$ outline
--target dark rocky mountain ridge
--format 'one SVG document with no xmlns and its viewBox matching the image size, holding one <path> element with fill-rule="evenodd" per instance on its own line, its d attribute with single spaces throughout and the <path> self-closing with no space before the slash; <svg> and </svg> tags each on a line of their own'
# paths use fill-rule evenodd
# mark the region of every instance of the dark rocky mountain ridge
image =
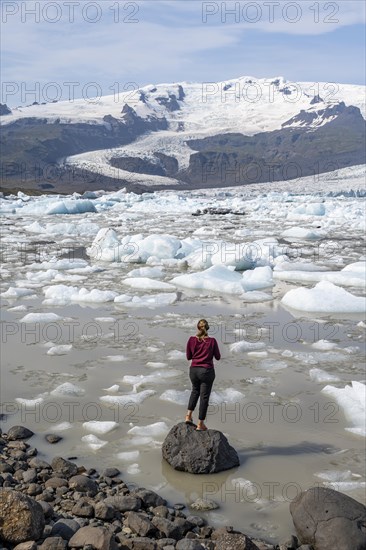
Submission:
<svg viewBox="0 0 366 550">
<path fill-rule="evenodd" d="M 44 189 L 67 193 L 101 189 L 114 190 L 125 187 L 130 191 L 139 192 L 172 188 L 187 189 L 238 185 L 286 180 L 318 174 L 365 163 L 365 121 L 359 108 L 341 101 L 326 103 L 319 94 L 311 96 L 305 93 L 308 107 L 299 111 L 282 122 L 279 129 L 247 135 L 238 131 L 228 132 L 226 119 L 222 123 L 224 131 L 207 137 L 191 139 L 192 133 L 186 129 L 186 114 L 197 99 L 194 95 L 188 97 L 186 87 L 179 85 L 148 86 L 138 91 L 132 105 L 125 102 L 118 112 L 107 105 L 102 116 L 69 119 L 63 114 L 61 102 L 45 111 L 43 106 L 29 106 L 32 114 L 36 112 L 41 116 L 24 116 L 17 118 L 17 108 L 13 112 L 5 105 L 1 105 L 0 114 L 5 118 L 1 130 L 1 148 L 2 152 L 1 181 L 3 190 L 16 189 L 35 191 Z M 189 146 L 186 166 L 181 166 L 173 148 L 161 148 L 145 150 L 136 146 L 132 149 L 118 150 L 153 134 L 166 136 L 169 131 L 173 136 L 185 131 L 188 135 L 185 144 Z M 108 171 L 94 163 L 69 163 L 68 157 L 101 150 L 108 152 Z M 280 85 L 280 78 L 272 82 L 283 95 L 290 97 L 293 91 L 291 85 Z M 202 128 L 206 130 L 206 110 L 201 108 Z M 222 105 L 218 100 L 213 108 L 220 110 Z M 242 123 L 235 126 L 246 128 L 246 121 L 244 117 Z M 233 84 L 225 84 L 224 91 L 230 90 Z M 196 134 L 200 136 L 199 119 Z"/>
</svg>

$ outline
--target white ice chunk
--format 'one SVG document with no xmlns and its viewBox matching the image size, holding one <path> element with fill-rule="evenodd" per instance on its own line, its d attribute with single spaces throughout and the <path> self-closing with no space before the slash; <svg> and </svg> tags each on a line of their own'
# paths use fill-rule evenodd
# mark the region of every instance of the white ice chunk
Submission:
<svg viewBox="0 0 366 550">
<path fill-rule="evenodd" d="M 133 288 L 147 290 L 174 290 L 175 286 L 171 284 L 162 281 L 158 281 L 145 277 L 139 277 L 131 278 L 127 278 L 122 281 L 122 283 Z"/>
<path fill-rule="evenodd" d="M 30 225 L 24 227 L 25 230 L 32 233 L 52 235 L 73 236 L 94 236 L 98 232 L 99 228 L 97 224 L 89 222 L 73 223 L 56 223 L 58 224 L 47 223 L 43 225 L 36 221 Z"/>
<path fill-rule="evenodd" d="M 244 478 L 234 478 L 230 481 L 234 487 L 240 486 L 241 491 L 239 491 L 248 497 L 258 497 L 258 484 L 256 483 L 251 482 L 251 481 Z"/>
<path fill-rule="evenodd" d="M 168 360 L 175 361 L 186 361 L 186 354 L 183 352 L 179 350 L 172 350 L 168 352 L 167 356 Z"/>
<path fill-rule="evenodd" d="M 9 308 L 8 307 L 8 311 L 26 311 L 27 309 L 27 307 L 23 304 L 21 305 Z"/>
<path fill-rule="evenodd" d="M 231 388 L 226 388 L 228 389 L 218 391 L 214 390 L 211 394 L 210 399 L 210 403 L 221 404 L 225 402 L 228 403 L 236 403 L 243 400 L 245 396 L 242 392 L 235 390 Z"/>
<path fill-rule="evenodd" d="M 97 434 L 106 434 L 117 428 L 119 425 L 117 422 L 113 421 L 99 421 L 93 420 L 95 421 L 89 421 L 85 422 L 82 424 L 83 428 L 92 433 Z"/>
<path fill-rule="evenodd" d="M 292 261 L 289 257 L 280 261 L 275 261 L 274 272 L 280 271 L 291 272 L 295 271 L 306 272 L 314 272 L 327 271 L 327 267 L 318 265 L 310 262 L 304 261 Z M 280 258 L 275 259 L 280 260 Z"/>
<path fill-rule="evenodd" d="M 112 393 L 117 393 L 119 390 L 119 386 L 120 385 L 116 384 L 109 387 L 110 388 L 105 388 L 104 391 L 108 391 Z"/>
<path fill-rule="evenodd" d="M 160 371 L 156 371 L 152 374 L 148 375 L 125 375 L 122 380 L 123 383 L 130 384 L 134 386 L 134 390 L 143 385 L 149 384 L 158 384 L 165 383 L 166 379 L 174 378 L 183 374 L 180 370 L 170 369 L 168 370 Z"/>
<path fill-rule="evenodd" d="M 166 423 L 161 421 L 162 422 L 158 422 L 145 426 L 135 426 L 126 433 L 139 436 L 147 436 L 158 437 L 160 436 L 165 437 L 169 430 L 169 428 Z"/>
<path fill-rule="evenodd" d="M 332 342 L 330 342 L 324 339 L 322 339 L 315 342 L 311 345 L 311 347 L 318 350 L 327 351 L 337 348 L 337 344 Z"/>
<path fill-rule="evenodd" d="M 64 355 L 68 353 L 72 348 L 72 347 L 71 343 L 70 345 L 61 345 L 53 346 L 47 351 L 47 355 L 55 356 Z"/>
<path fill-rule="evenodd" d="M 62 320 L 62 317 L 54 313 L 29 313 L 20 320 L 19 322 L 28 323 L 50 323 L 50 322 Z"/>
<path fill-rule="evenodd" d="M 33 399 L 15 398 L 15 401 L 23 406 L 28 407 L 33 407 L 33 406 L 41 404 L 44 400 L 44 398 L 43 397 L 40 397 Z"/>
<path fill-rule="evenodd" d="M 170 389 L 172 390 L 167 390 L 163 392 L 160 396 L 161 400 L 170 402 L 175 404 L 182 405 L 187 405 L 191 391 L 189 390 L 174 390 Z"/>
<path fill-rule="evenodd" d="M 246 293 L 241 296 L 242 301 L 246 303 L 256 303 L 273 300 L 272 296 L 264 292 L 258 290 L 256 291 L 250 291 L 244 292 Z"/>
<path fill-rule="evenodd" d="M 127 473 L 130 475 L 137 475 L 141 473 L 141 470 L 138 463 L 133 463 L 127 467 Z"/>
<path fill-rule="evenodd" d="M 246 354 L 250 357 L 252 357 L 263 358 L 268 356 L 268 353 L 265 351 L 251 351 Z"/>
<path fill-rule="evenodd" d="M 130 271 L 126 276 L 132 278 L 139 277 L 158 278 L 162 277 L 164 273 L 162 269 L 158 267 L 141 267 Z"/>
<path fill-rule="evenodd" d="M 357 381 L 352 381 L 352 386 L 348 385 L 343 388 L 339 388 L 329 385 L 325 386 L 321 391 L 335 399 L 342 408 L 347 420 L 351 422 L 353 426 L 347 430 L 349 430 L 358 435 L 366 436 L 365 416 L 366 400 L 366 385 Z"/>
<path fill-rule="evenodd" d="M 320 383 L 329 382 L 336 382 L 341 381 L 339 377 L 335 375 L 333 375 L 321 369 L 317 368 L 313 368 L 309 370 L 310 379 L 313 381 Z"/>
<path fill-rule="evenodd" d="M 337 285 L 364 288 L 365 286 L 366 272 L 365 268 L 366 262 L 359 261 L 348 265 L 340 271 L 332 271 L 322 270 L 321 268 L 313 269 L 308 269 L 306 263 L 301 264 L 301 263 L 294 264 L 287 262 L 275 266 L 274 271 L 274 278 L 287 281 L 314 282 L 327 281 Z M 303 271 L 300 267 L 303 266 Z"/>
<path fill-rule="evenodd" d="M 286 240 L 290 241 L 303 240 L 310 240 L 312 241 L 321 239 L 325 237 L 325 232 L 319 231 L 315 231 L 311 229 L 306 228 L 297 226 L 298 227 L 293 227 L 284 231 L 281 236 Z"/>
<path fill-rule="evenodd" d="M 50 393 L 55 396 L 81 396 L 85 394 L 85 390 L 71 383 L 67 382 L 58 386 L 53 390 Z"/>
<path fill-rule="evenodd" d="M 113 362 L 117 362 L 126 361 L 127 359 L 127 357 L 123 355 L 110 355 L 102 357 L 102 360 L 107 361 Z"/>
<path fill-rule="evenodd" d="M 335 482 L 324 482 L 325 487 L 334 489 L 335 490 L 341 492 L 348 492 L 350 491 L 359 490 L 363 492 L 363 495 L 366 488 L 366 482 L 356 481 L 339 481 Z"/>
<path fill-rule="evenodd" d="M 129 302 L 132 300 L 132 296 L 125 294 L 121 294 L 123 295 L 118 295 L 114 300 L 115 303 L 124 303 Z"/>
<path fill-rule="evenodd" d="M 133 461 L 138 459 L 140 454 L 141 453 L 137 450 L 135 451 L 131 451 L 121 452 L 117 454 L 117 458 L 118 458 L 124 461 Z"/>
<path fill-rule="evenodd" d="M 63 285 L 53 285 L 55 286 L 50 286 L 43 290 L 46 298 L 43 303 L 47 305 L 65 305 L 71 302 L 81 302 L 102 303 L 112 301 L 116 298 L 117 294 L 116 292 L 108 291 L 104 291 L 96 289 L 88 290 L 84 288 L 79 289 L 75 287 Z"/>
<path fill-rule="evenodd" d="M 304 216 L 324 216 L 326 212 L 325 205 L 322 203 L 317 203 L 305 203 L 298 206 L 291 211 L 293 212 L 289 212 L 288 219 L 295 218 L 297 215 Z"/>
<path fill-rule="evenodd" d="M 168 293 L 160 294 L 138 296 L 130 297 L 127 299 L 126 295 L 117 296 L 114 301 L 117 303 L 123 303 L 125 307 L 129 307 L 133 308 L 138 307 L 146 307 L 150 308 L 167 306 L 174 303 L 177 299 L 177 293 Z"/>
<path fill-rule="evenodd" d="M 244 289 L 242 276 L 228 267 L 223 265 L 215 265 L 201 272 L 182 275 L 173 278 L 171 282 L 179 286 L 186 287 L 191 289 L 206 290 L 231 294 L 240 295 L 244 293 Z"/>
<path fill-rule="evenodd" d="M 34 294 L 34 290 L 32 289 L 16 287 L 9 287 L 7 291 L 0 294 L 1 297 L 11 299 L 16 299 L 21 297 L 28 296 Z"/>
<path fill-rule="evenodd" d="M 364 276 L 366 276 L 366 261 L 359 261 L 347 265 L 340 271 L 344 272 L 359 273 Z"/>
<path fill-rule="evenodd" d="M 285 369 L 289 365 L 284 361 L 279 361 L 271 359 L 264 359 L 259 363 L 258 367 L 265 370 L 272 372 Z"/>
<path fill-rule="evenodd" d="M 86 435 L 81 437 L 81 441 L 85 442 L 91 449 L 96 451 L 106 445 L 109 442 L 100 439 L 96 436 L 92 434 L 91 434 Z"/>
<path fill-rule="evenodd" d="M 156 391 L 152 390 L 144 390 L 138 393 L 131 393 L 119 396 L 111 395 L 104 396 L 100 397 L 100 401 L 104 403 L 115 405 L 123 405 L 131 403 L 140 404 L 146 399 L 156 394 Z"/>
<path fill-rule="evenodd" d="M 258 289 L 270 287 L 274 285 L 273 278 L 273 274 L 272 269 L 268 266 L 264 266 L 262 267 L 258 267 L 252 270 L 248 270 L 243 273 L 242 277 L 243 281 L 243 285 L 246 291 L 250 291 Z"/>
<path fill-rule="evenodd" d="M 256 351 L 265 348 L 265 343 L 263 342 L 252 342 L 244 341 L 245 340 L 237 342 L 230 344 L 229 350 L 233 353 L 241 353 L 251 351 Z"/>
<path fill-rule="evenodd" d="M 96 212 L 96 209 L 93 203 L 89 200 L 78 200 L 66 199 L 61 201 L 51 204 L 47 209 L 45 213 L 49 215 L 54 214 L 78 214 L 88 212 Z"/>
<path fill-rule="evenodd" d="M 98 271 L 100 270 L 100 268 L 89 266 L 87 261 L 82 259 L 73 258 L 69 259 L 64 258 L 60 259 L 54 257 L 49 261 L 38 263 L 34 263 L 28 266 L 29 269 L 40 271 L 47 270 L 71 270 L 74 272 L 77 270 L 83 272 L 87 272 L 91 269 L 91 272 Z"/>
<path fill-rule="evenodd" d="M 340 313 L 344 312 L 353 313 L 363 313 L 366 308 L 366 298 L 355 296 L 344 289 L 336 286 L 332 283 L 325 281 L 321 281 L 313 289 L 301 288 L 293 289 L 287 292 L 281 300 L 283 304 L 293 309 L 301 311 L 327 313 Z"/>
<path fill-rule="evenodd" d="M 352 479 L 352 472 L 349 470 L 342 471 L 338 470 L 327 470 L 327 471 L 316 473 L 315 476 L 326 481 L 334 482 L 341 481 L 348 481 Z"/>
</svg>

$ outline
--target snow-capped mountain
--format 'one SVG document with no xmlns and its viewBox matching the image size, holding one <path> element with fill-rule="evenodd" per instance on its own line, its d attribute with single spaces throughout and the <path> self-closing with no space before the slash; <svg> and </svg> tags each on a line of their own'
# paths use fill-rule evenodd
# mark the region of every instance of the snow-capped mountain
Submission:
<svg viewBox="0 0 366 550">
<path fill-rule="evenodd" d="M 124 187 L 138 192 L 151 189 L 215 187 L 259 182 L 287 180 L 365 163 L 365 86 L 303 82 L 288 82 L 283 78 L 257 79 L 253 77 L 242 77 L 234 80 L 216 83 L 186 83 L 150 85 L 131 92 L 99 98 L 92 102 L 83 99 L 11 109 L 1 105 L 2 144 L 3 158 L 2 183 L 4 188 L 37 189 L 53 189 L 58 192 L 82 191 L 88 189 L 116 189 Z"/>
</svg>

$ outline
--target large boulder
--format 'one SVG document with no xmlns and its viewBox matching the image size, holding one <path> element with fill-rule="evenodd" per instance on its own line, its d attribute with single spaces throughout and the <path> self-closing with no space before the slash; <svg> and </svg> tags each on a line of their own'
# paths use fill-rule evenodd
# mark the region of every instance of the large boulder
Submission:
<svg viewBox="0 0 366 550">
<path fill-rule="evenodd" d="M 290 512 L 301 544 L 311 544 L 315 550 L 366 550 L 366 507 L 354 499 L 335 490 L 319 487 L 314 487 L 298 495 L 290 504 Z"/>
<path fill-rule="evenodd" d="M 233 468 L 239 466 L 239 459 L 236 450 L 228 443 L 227 439 L 220 431 L 209 429 L 206 431 L 197 431 L 194 425 L 183 423 L 179 423 L 172 428 L 166 437 L 162 449 L 163 458 L 176 470 L 197 474 L 202 474 L 215 473 Z"/>
<path fill-rule="evenodd" d="M 31 498 L 17 491 L 6 489 L 0 489 L 0 539 L 7 543 L 16 544 L 28 541 L 35 541 L 41 537 L 45 524 L 45 520 L 43 510 L 40 504 Z"/>
</svg>

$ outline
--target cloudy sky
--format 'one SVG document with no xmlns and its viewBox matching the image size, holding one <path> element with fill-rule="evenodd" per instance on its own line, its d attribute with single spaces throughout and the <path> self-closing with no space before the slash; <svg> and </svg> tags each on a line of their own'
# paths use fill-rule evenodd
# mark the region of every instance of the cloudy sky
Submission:
<svg viewBox="0 0 366 550">
<path fill-rule="evenodd" d="M 282 76 L 291 81 L 332 82 L 355 84 L 365 84 L 365 4 L 363 0 L 311 1 L 264 0 L 253 1 L 149 0 L 101 0 L 13 1 L 1 0 L 1 63 L 2 87 L 1 102 L 12 106 L 56 99 L 109 94 L 152 83 L 189 81 L 208 82 L 226 80 L 241 76 L 252 76 L 260 78 Z"/>
</svg>

